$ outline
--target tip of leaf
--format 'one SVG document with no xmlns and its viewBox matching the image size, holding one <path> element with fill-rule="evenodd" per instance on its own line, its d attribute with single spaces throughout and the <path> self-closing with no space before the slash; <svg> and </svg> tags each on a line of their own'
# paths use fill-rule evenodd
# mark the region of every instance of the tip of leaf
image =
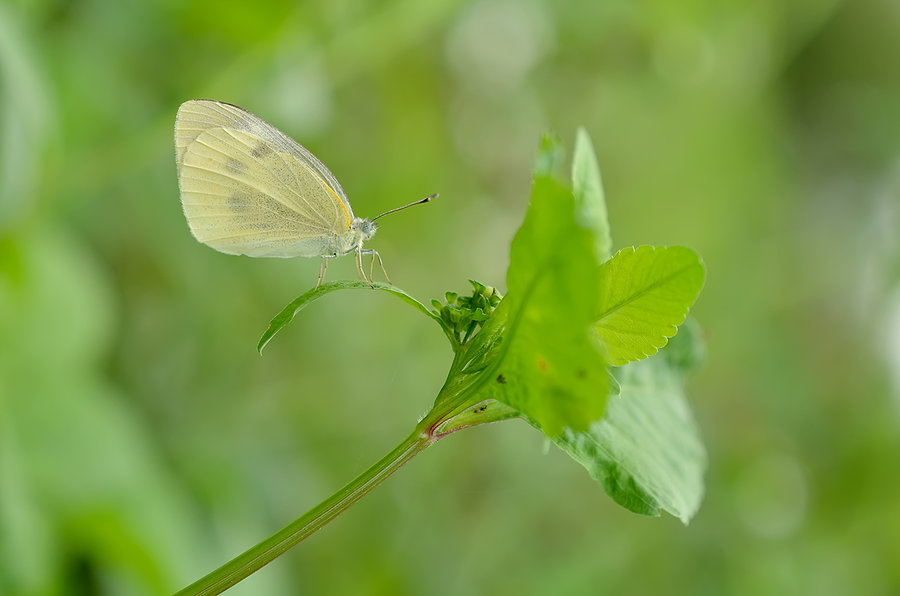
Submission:
<svg viewBox="0 0 900 596">
<path fill-rule="evenodd" d="M 575 148 L 586 147 L 590 148 L 593 154 L 593 144 L 590 136 L 587 130 L 583 126 L 579 126 L 576 130 Z"/>
<path fill-rule="evenodd" d="M 533 171 L 535 177 L 552 177 L 560 169 L 564 159 L 564 151 L 558 137 L 547 132 L 542 138 L 534 162 Z"/>
</svg>

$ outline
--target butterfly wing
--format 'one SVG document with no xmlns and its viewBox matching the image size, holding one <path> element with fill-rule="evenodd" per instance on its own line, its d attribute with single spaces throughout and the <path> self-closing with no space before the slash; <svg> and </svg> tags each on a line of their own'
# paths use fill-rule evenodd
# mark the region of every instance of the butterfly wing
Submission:
<svg viewBox="0 0 900 596">
<path fill-rule="evenodd" d="M 328 169 L 306 149 L 258 117 L 235 106 L 209 100 L 191 100 L 179 107 L 175 130 L 176 161 L 183 208 L 192 232 L 198 240 L 222 252 L 255 256 L 317 256 L 330 251 L 332 237 L 344 234 L 350 227 L 352 212 L 342 188 Z"/>
</svg>

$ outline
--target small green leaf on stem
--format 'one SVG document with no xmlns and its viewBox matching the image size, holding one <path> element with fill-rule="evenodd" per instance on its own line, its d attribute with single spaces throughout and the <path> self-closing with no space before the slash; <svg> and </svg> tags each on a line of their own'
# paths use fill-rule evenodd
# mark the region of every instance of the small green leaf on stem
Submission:
<svg viewBox="0 0 900 596">
<path fill-rule="evenodd" d="M 580 224 L 593 232 L 595 253 L 599 262 L 607 261 L 612 252 L 612 241 L 600 171 L 589 135 L 585 129 L 579 127 L 576 136 L 572 167 L 573 194 L 575 198 L 576 216 Z"/>
<path fill-rule="evenodd" d="M 705 282 L 705 266 L 697 253 L 685 247 L 663 247 L 642 246 L 623 249 L 600 267 L 602 281 L 596 308 L 596 331 L 609 363 L 616 366 L 639 360 L 656 353 L 674 335 L 696 299 Z"/>
<path fill-rule="evenodd" d="M 424 305 L 400 288 L 385 283 L 344 280 L 322 284 L 318 287 L 303 294 L 289 304 L 273 318 L 260 338 L 257 348 L 260 353 L 277 333 L 293 320 L 297 313 L 316 300 L 334 291 L 349 289 L 360 290 L 381 290 L 396 296 L 439 323 L 444 328 L 442 320 Z"/>
</svg>

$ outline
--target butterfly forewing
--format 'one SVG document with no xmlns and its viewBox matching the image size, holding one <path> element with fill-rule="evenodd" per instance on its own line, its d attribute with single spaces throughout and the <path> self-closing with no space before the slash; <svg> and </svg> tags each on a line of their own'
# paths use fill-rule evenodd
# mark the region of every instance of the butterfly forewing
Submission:
<svg viewBox="0 0 900 596">
<path fill-rule="evenodd" d="M 250 113 L 230 105 L 207 101 L 190 101 L 181 107 L 176 125 L 176 155 L 183 207 L 192 232 L 198 240 L 222 252 L 255 256 L 317 256 L 326 252 L 329 237 L 347 232 L 352 216 L 342 190 L 325 166 L 294 141 Z"/>
<path fill-rule="evenodd" d="M 237 106 L 212 100 L 190 100 L 180 105 L 176 118 L 175 144 L 176 148 L 176 164 L 180 169 L 186 148 L 201 133 L 211 128 L 221 127 L 244 131 L 255 135 L 274 148 L 279 148 L 284 152 L 295 155 L 297 159 L 316 171 L 331 187 L 352 215 L 352 210 L 339 182 L 326 166 L 304 147 L 261 118 Z"/>
</svg>

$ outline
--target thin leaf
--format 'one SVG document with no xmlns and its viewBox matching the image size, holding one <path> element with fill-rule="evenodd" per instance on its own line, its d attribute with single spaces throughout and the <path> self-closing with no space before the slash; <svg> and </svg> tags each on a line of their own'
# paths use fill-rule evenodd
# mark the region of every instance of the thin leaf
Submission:
<svg viewBox="0 0 900 596">
<path fill-rule="evenodd" d="M 600 267 L 603 281 L 597 305 L 596 330 L 609 364 L 617 366 L 645 358 L 657 352 L 676 332 L 702 288 L 705 280 L 705 268 L 698 254 L 685 247 L 663 247 L 642 246 L 625 248 Z"/>
<path fill-rule="evenodd" d="M 580 224 L 594 232 L 594 248 L 598 261 L 602 263 L 608 259 L 612 253 L 612 241 L 600 170 L 596 158 L 591 140 L 586 130 L 579 127 L 576 136 L 572 167 L 572 176 L 573 192 L 575 199 L 576 215 Z"/>
<path fill-rule="evenodd" d="M 438 316 L 413 297 L 401 289 L 388 284 L 377 282 L 369 283 L 361 281 L 344 280 L 322 284 L 317 289 L 311 290 L 300 296 L 288 305 L 271 320 L 261 337 L 258 344 L 258 350 L 260 354 L 272 338 L 283 328 L 292 321 L 298 312 L 316 300 L 332 292 L 340 290 L 379 290 L 387 292 L 397 297 L 416 308 L 430 318 L 438 322 L 447 334 L 445 326 Z"/>
</svg>

